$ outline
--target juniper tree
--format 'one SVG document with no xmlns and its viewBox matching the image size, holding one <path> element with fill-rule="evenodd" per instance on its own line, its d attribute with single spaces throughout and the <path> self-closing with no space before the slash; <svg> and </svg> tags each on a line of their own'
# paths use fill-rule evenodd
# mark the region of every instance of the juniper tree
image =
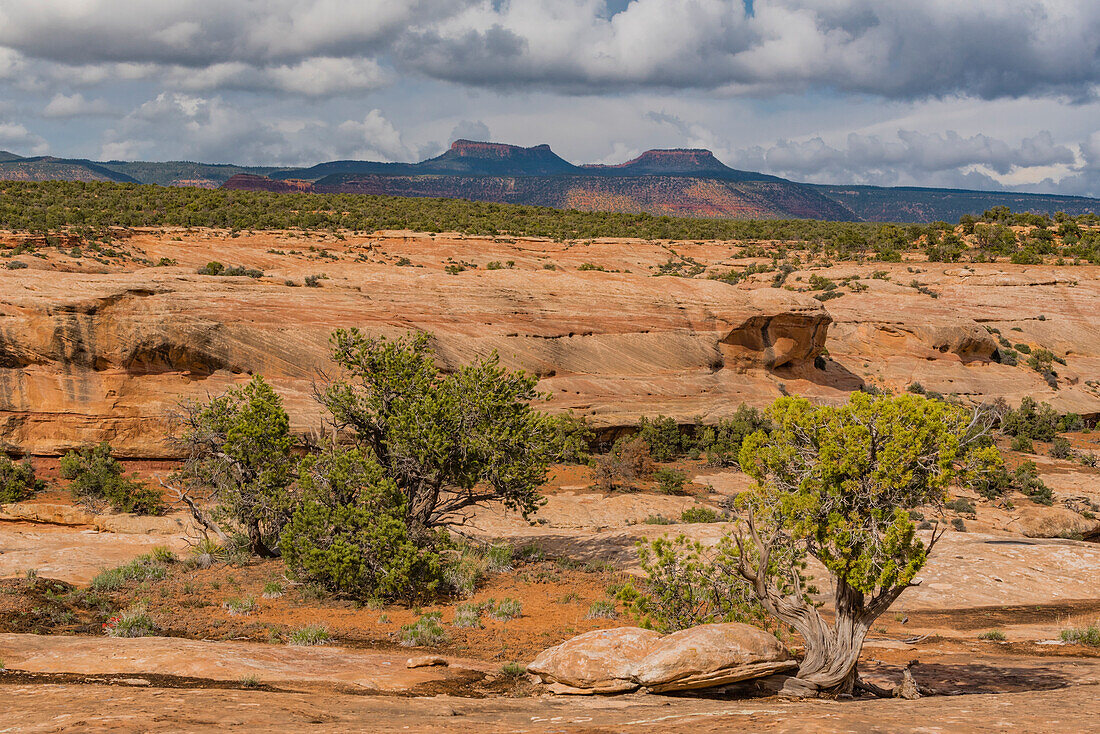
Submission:
<svg viewBox="0 0 1100 734">
<path fill-rule="evenodd" d="M 414 533 L 437 526 L 473 505 L 496 499 L 528 516 L 542 501 L 537 489 L 544 479 L 553 450 L 554 426 L 545 415 L 532 409 L 530 403 L 539 397 L 534 376 L 501 368 L 496 353 L 447 373 L 436 365 L 427 332 L 396 339 L 369 337 L 354 329 L 338 330 L 332 335 L 332 357 L 346 375 L 318 391 L 318 398 L 331 413 L 334 427 L 368 451 L 403 493 L 406 521 Z"/>
<path fill-rule="evenodd" d="M 753 591 L 767 611 L 796 630 L 805 639 L 806 655 L 789 690 L 805 693 L 818 690 L 849 692 L 862 685 L 856 666 L 866 634 L 874 621 L 908 588 L 919 583 L 916 576 L 944 532 L 936 525 L 927 543 L 919 537 L 907 510 L 918 506 L 943 504 L 948 486 L 957 475 L 974 476 L 1000 461 L 998 454 L 983 438 L 989 429 L 983 413 L 913 395 L 877 397 L 855 392 L 844 406 L 816 406 L 803 398 L 780 397 L 768 411 L 773 430 L 750 435 L 739 453 L 741 466 L 756 482 L 740 500 L 746 516 L 733 536 L 738 548 L 737 572 L 751 584 Z M 830 626 L 806 592 L 801 559 L 814 557 L 831 575 L 836 620 Z M 790 560 L 776 565 L 777 556 Z"/>
</svg>

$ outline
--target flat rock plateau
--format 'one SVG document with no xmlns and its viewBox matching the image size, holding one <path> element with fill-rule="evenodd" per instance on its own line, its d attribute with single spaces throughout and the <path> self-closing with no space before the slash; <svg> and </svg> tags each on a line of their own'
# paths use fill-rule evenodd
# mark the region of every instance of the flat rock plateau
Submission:
<svg viewBox="0 0 1100 734">
<path fill-rule="evenodd" d="M 169 435 L 180 401 L 202 400 L 262 373 L 284 398 L 295 432 L 320 430 L 322 417 L 313 392 L 334 374 L 327 350 L 331 331 L 351 327 L 389 336 L 427 329 L 446 368 L 497 351 L 504 365 L 537 374 L 547 410 L 582 414 L 608 439 L 647 416 L 665 414 L 684 424 L 715 422 L 745 404 L 762 407 L 785 393 L 838 403 L 856 389 L 937 392 L 970 404 L 1030 397 L 1095 421 L 1100 412 L 1100 267 L 994 263 L 826 262 L 805 255 L 776 288 L 777 266 L 732 242 L 605 239 L 578 241 L 387 231 L 369 234 L 138 229 L 116 242 L 117 257 L 101 259 L 54 249 L 14 257 L 28 267 L 0 270 L 0 430 L 11 453 L 32 453 L 40 477 L 57 479 L 57 455 L 90 442 L 109 441 L 130 469 L 152 483 L 172 472 L 179 457 Z M 638 573 L 637 540 L 680 533 L 709 546 L 730 528 L 725 522 L 660 524 L 697 505 L 717 510 L 749 485 L 745 474 L 687 458 L 671 464 L 689 479 L 684 496 L 662 495 L 648 482 L 632 493 L 600 491 L 588 466 L 555 466 L 544 489 L 548 501 L 531 522 L 494 505 L 469 516 L 466 532 L 542 551 L 487 579 L 469 599 L 411 608 L 352 604 L 287 582 L 279 559 L 174 572 L 106 593 L 86 591 L 95 575 L 164 545 L 185 558 L 195 530 L 179 507 L 162 518 L 91 512 L 57 485 L 29 500 L 0 507 L 0 731 L 441 731 L 1094 732 L 1100 711 L 1100 648 L 1062 642 L 1060 632 L 1100 622 L 1100 522 L 1082 509 L 1100 504 L 1100 469 L 1050 455 L 1044 443 L 1025 455 L 1001 446 L 1010 467 L 1032 459 L 1054 502 L 1043 507 L 1018 494 L 994 503 L 960 492 L 974 506 L 938 517 L 953 525 L 921 573 L 921 581 L 876 622 L 859 664 L 867 680 L 892 686 L 912 659 L 916 681 L 943 694 L 914 700 L 791 701 L 742 688 L 671 695 L 558 696 L 509 667 L 583 632 L 633 624 L 631 617 L 590 614 L 610 586 Z M 103 612 L 145 604 L 157 635 L 125 640 L 102 635 Z M 522 599 L 521 616 L 468 629 L 452 625 L 458 604 Z M 401 647 L 399 629 L 429 611 L 439 611 L 450 639 L 430 649 Z M 999 358 L 1006 344 L 1054 353 L 1054 378 Z M 283 645 L 293 631 L 322 620 L 333 639 L 321 648 Z M 263 271 L 261 277 L 200 275 L 196 271 L 211 261 Z M 1080 454 L 1100 452 L 1097 432 L 1065 434 Z M 710 277 L 751 267 L 757 272 L 732 283 Z M 0 233 L 0 246 L 18 246 L 27 235 Z M 251 598 L 255 606 L 242 612 L 233 601 Z M 440 656 L 429 665 L 408 662 L 424 655 Z"/>
</svg>

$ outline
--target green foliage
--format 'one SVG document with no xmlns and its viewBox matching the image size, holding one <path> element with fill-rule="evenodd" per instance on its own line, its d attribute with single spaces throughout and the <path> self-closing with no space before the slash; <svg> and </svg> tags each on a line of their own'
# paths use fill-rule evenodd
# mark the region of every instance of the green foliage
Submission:
<svg viewBox="0 0 1100 734">
<path fill-rule="evenodd" d="M 1014 487 L 1027 496 L 1035 503 L 1050 506 L 1053 502 L 1052 490 L 1039 478 L 1036 464 L 1031 461 L 1026 461 L 1017 468 L 1014 474 Z"/>
<path fill-rule="evenodd" d="M 1025 453 L 1034 453 L 1034 444 L 1031 438 L 1027 436 L 1020 435 L 1014 437 L 1011 442 L 1010 447 L 1013 451 Z"/>
<path fill-rule="evenodd" d="M 222 263 L 217 261 L 212 261 L 195 271 L 201 275 L 226 276 L 245 276 L 253 278 L 262 278 L 264 274 L 261 270 L 239 266 L 226 266 Z"/>
<path fill-rule="evenodd" d="M 289 522 L 282 531 L 280 548 L 289 572 L 302 581 L 361 600 L 373 598 L 415 600 L 435 592 L 441 577 L 441 559 L 432 547 L 419 545 L 410 539 L 405 521 L 404 497 L 393 480 L 387 477 L 379 465 L 360 450 L 329 446 L 323 452 L 303 458 L 299 471 L 300 498 Z"/>
<path fill-rule="evenodd" d="M 230 598 L 224 601 L 222 606 L 229 614 L 234 616 L 241 615 L 247 615 L 256 609 L 257 605 L 256 601 L 254 597 L 240 597 Z"/>
<path fill-rule="evenodd" d="M 999 630 L 989 630 L 991 631 L 984 632 L 978 635 L 978 639 L 981 640 L 1003 642 L 1006 638 L 1003 632 Z"/>
<path fill-rule="evenodd" d="M 138 604 L 110 618 L 103 625 L 104 634 L 111 637 L 132 638 L 148 636 L 153 634 L 156 628 L 144 605 Z"/>
<path fill-rule="evenodd" d="M 586 619 L 616 619 L 618 616 L 617 606 L 614 602 L 606 600 L 596 600 L 590 606 L 585 616 Z"/>
<path fill-rule="evenodd" d="M 1051 441 L 1059 430 L 1061 415 L 1047 403 L 1039 403 L 1029 396 L 1025 396 L 1022 400 L 1019 408 L 1007 411 L 1001 419 L 1000 424 L 1000 431 L 1008 436 L 1023 437 L 1044 442 Z"/>
<path fill-rule="evenodd" d="M 522 664 L 514 662 L 503 663 L 500 670 L 503 677 L 512 680 L 518 680 L 522 678 L 526 675 L 526 668 Z"/>
<path fill-rule="evenodd" d="M 402 339 L 371 338 L 354 329 L 336 331 L 332 338 L 334 360 L 349 377 L 328 386 L 321 398 L 338 428 L 346 430 L 370 453 L 405 496 L 406 522 L 417 531 L 442 524 L 448 516 L 464 508 L 494 499 L 527 516 L 542 504 L 537 488 L 543 482 L 553 451 L 553 426 L 546 416 L 533 410 L 529 403 L 537 398 L 535 377 L 501 368 L 496 354 L 446 374 L 435 363 L 428 334 L 421 333 Z"/>
<path fill-rule="evenodd" d="M 1092 625 L 1086 628 L 1067 629 L 1061 632 L 1061 639 L 1066 642 L 1073 644 L 1079 644 L 1091 646 L 1100 646 L 1100 626 L 1096 625 Z"/>
<path fill-rule="evenodd" d="M 0 504 L 22 501 L 45 488 L 45 482 L 36 478 L 35 472 L 29 457 L 20 462 L 14 462 L 6 454 L 0 453 Z"/>
<path fill-rule="evenodd" d="M 678 425 L 674 419 L 661 415 L 651 420 L 643 416 L 639 424 L 637 436 L 647 443 L 652 460 L 659 462 L 667 462 L 682 454 L 686 447 Z"/>
<path fill-rule="evenodd" d="M 681 513 L 680 521 L 684 523 L 709 523 L 718 522 L 721 518 L 719 514 L 713 509 L 703 506 L 698 505 L 686 509 Z"/>
<path fill-rule="evenodd" d="M 950 510 L 960 513 L 967 514 L 974 514 L 976 510 L 975 506 L 965 498 L 957 498 L 953 500 L 945 503 L 945 507 Z"/>
<path fill-rule="evenodd" d="M 640 566 L 646 577 L 639 588 L 627 584 L 617 591 L 616 596 L 644 627 L 667 633 L 707 623 L 737 621 L 766 626 L 765 612 L 746 581 L 733 570 L 738 552 L 727 537 L 715 548 L 706 548 L 700 543 L 681 535 L 673 539 L 665 537 L 639 542 L 637 549 Z"/>
<path fill-rule="evenodd" d="M 595 434 L 583 418 L 578 418 L 571 411 L 548 417 L 547 420 L 553 432 L 550 440 L 553 460 L 560 463 L 571 464 L 582 464 L 587 463 L 590 457 L 591 445 L 595 438 Z"/>
<path fill-rule="evenodd" d="M 522 605 L 519 600 L 512 598 L 505 598 L 494 604 L 489 610 L 489 616 L 500 621 L 508 621 L 512 619 L 520 617 L 522 613 Z"/>
<path fill-rule="evenodd" d="M 659 468 L 654 473 L 654 478 L 657 482 L 657 488 L 660 493 L 671 495 L 680 495 L 685 493 L 685 485 L 687 478 L 685 474 L 677 470 L 666 468 Z"/>
<path fill-rule="evenodd" d="M 69 488 L 74 497 L 96 504 L 104 502 L 117 512 L 158 515 L 165 510 L 160 492 L 133 477 L 123 476 L 123 466 L 112 457 L 110 445 L 105 442 L 100 444 L 68 452 L 60 460 L 59 464 L 61 477 L 70 481 Z"/>
<path fill-rule="evenodd" d="M 1061 459 L 1069 459 L 1073 458 L 1074 454 L 1070 441 L 1064 437 L 1056 436 L 1053 440 L 1049 453 L 1052 458 Z"/>
<path fill-rule="evenodd" d="M 212 493 L 217 500 L 216 517 L 246 535 L 250 551 L 263 556 L 274 556 L 282 529 L 289 520 L 295 504 L 289 488 L 295 463 L 291 453 L 294 442 L 289 429 L 289 419 L 282 405 L 282 400 L 260 375 L 255 375 L 247 385 L 231 389 L 203 404 L 187 406 L 182 444 L 189 453 L 177 477 L 193 487 Z"/>
<path fill-rule="evenodd" d="M 313 646 L 324 645 L 331 641 L 331 635 L 327 628 L 323 625 L 309 625 L 294 631 L 287 638 L 287 645 L 294 646 Z"/>
<path fill-rule="evenodd" d="M 174 562 L 174 553 L 169 561 L 163 553 L 151 553 L 142 555 L 128 563 L 112 569 L 103 569 L 93 579 L 90 586 L 93 591 L 116 591 L 130 582 L 142 582 L 167 578 L 169 565 Z"/>
<path fill-rule="evenodd" d="M 980 448 L 969 431 L 971 413 L 957 406 L 913 395 L 877 398 L 858 391 L 842 406 L 816 406 L 801 398 L 779 398 L 768 411 L 774 427 L 770 434 L 759 432 L 746 439 L 741 452 L 741 466 L 757 483 L 741 502 L 754 510 L 759 524 L 781 530 L 794 547 L 812 553 L 838 581 L 864 594 L 906 586 L 925 562 L 928 552 L 906 510 L 928 504 L 943 504 L 948 486 L 972 449 Z"/>
<path fill-rule="evenodd" d="M 484 610 L 483 606 L 479 604 L 461 604 L 456 609 L 452 625 L 456 628 L 461 628 L 478 629 L 482 627 L 480 619 L 481 615 Z"/>
<path fill-rule="evenodd" d="M 433 646 L 445 643 L 449 639 L 441 623 L 441 615 L 438 611 L 422 615 L 416 622 L 402 626 L 399 635 L 401 645 L 407 647 Z"/>
<path fill-rule="evenodd" d="M 720 420 L 715 426 L 709 426 L 697 432 L 697 448 L 706 456 L 708 463 L 721 466 L 732 466 L 738 463 L 742 443 L 746 437 L 758 431 L 768 431 L 769 421 L 760 411 L 742 403 L 732 417 Z"/>
</svg>

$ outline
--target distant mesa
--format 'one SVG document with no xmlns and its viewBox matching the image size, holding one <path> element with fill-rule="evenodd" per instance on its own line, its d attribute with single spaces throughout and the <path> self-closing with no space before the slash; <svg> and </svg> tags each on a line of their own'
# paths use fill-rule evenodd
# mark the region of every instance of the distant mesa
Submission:
<svg viewBox="0 0 1100 734">
<path fill-rule="evenodd" d="M 1072 196 L 904 187 L 808 184 L 726 166 L 709 150 L 694 148 L 654 149 L 621 164 L 574 164 L 560 157 L 546 143 L 529 147 L 459 138 L 440 155 L 416 163 L 357 160 L 334 160 L 303 168 L 209 164 L 191 161 L 141 162 L 26 157 L 0 150 L 0 181 L 107 181 L 284 193 L 334 193 L 412 197 L 437 197 L 582 210 L 709 218 L 803 218 L 842 221 L 920 222 L 951 221 L 1003 204 L 1015 211 L 1079 214 L 1100 211 L 1100 199 Z"/>
</svg>

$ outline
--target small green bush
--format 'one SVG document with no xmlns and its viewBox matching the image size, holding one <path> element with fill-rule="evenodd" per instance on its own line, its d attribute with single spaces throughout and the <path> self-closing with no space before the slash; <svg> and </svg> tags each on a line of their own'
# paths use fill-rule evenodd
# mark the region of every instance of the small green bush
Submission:
<svg viewBox="0 0 1100 734">
<path fill-rule="evenodd" d="M 466 628 L 477 629 L 482 627 L 480 619 L 483 611 L 483 606 L 479 604 L 461 604 L 456 609 L 452 625 L 456 628 Z"/>
<path fill-rule="evenodd" d="M 164 511 L 163 498 L 158 490 L 132 477 L 123 476 L 123 466 L 112 457 L 110 445 L 105 442 L 97 445 L 69 452 L 60 459 L 60 475 L 70 481 L 69 488 L 74 497 L 96 504 L 106 502 L 113 509 L 120 512 L 157 515 Z"/>
<path fill-rule="evenodd" d="M 244 597 L 242 598 L 231 598 L 224 601 L 222 606 L 229 614 L 234 616 L 241 615 L 247 615 L 256 609 L 257 605 L 254 597 Z"/>
<path fill-rule="evenodd" d="M 45 487 L 45 482 L 37 479 L 29 457 L 20 462 L 14 462 L 5 454 L 0 453 L 0 504 L 22 501 Z"/>
<path fill-rule="evenodd" d="M 331 635 L 326 627 L 322 625 L 311 625 L 296 630 L 289 635 L 287 639 L 287 644 L 291 646 L 314 646 L 327 644 L 331 639 Z"/>
<path fill-rule="evenodd" d="M 123 587 L 129 582 L 134 581 L 140 582 L 165 579 L 168 573 L 168 562 L 157 559 L 152 553 L 142 555 L 136 558 L 131 562 L 115 568 L 102 570 L 92 579 L 91 586 L 92 591 L 113 591 Z"/>
<path fill-rule="evenodd" d="M 440 581 L 440 558 L 433 548 L 421 546 L 410 538 L 404 517 L 404 499 L 395 482 L 383 476 L 379 466 L 357 449 L 347 450 L 333 448 L 302 460 L 299 482 L 304 496 L 281 534 L 280 548 L 289 572 L 302 581 L 361 600 L 374 598 L 414 600 L 434 593 Z"/>
<path fill-rule="evenodd" d="M 962 518 L 954 518 L 951 522 L 953 529 L 959 532 L 967 532 L 967 529 L 965 523 Z"/>
<path fill-rule="evenodd" d="M 599 618 L 608 619 L 614 619 L 618 617 L 618 613 L 617 608 L 614 602 L 605 600 L 597 600 L 591 604 L 586 614 L 586 619 L 595 619 Z"/>
<path fill-rule="evenodd" d="M 486 551 L 485 555 L 487 571 L 491 573 L 501 573 L 513 570 L 513 551 L 511 546 L 506 543 L 497 543 L 499 544 L 490 545 Z"/>
<path fill-rule="evenodd" d="M 507 621 L 522 615 L 522 605 L 520 601 L 512 598 L 505 598 L 496 603 L 489 611 L 489 616 L 496 620 Z"/>
<path fill-rule="evenodd" d="M 501 665 L 501 674 L 504 678 L 516 680 L 523 678 L 526 674 L 526 668 L 521 664 L 514 662 L 509 662 Z"/>
<path fill-rule="evenodd" d="M 654 478 L 657 482 L 657 490 L 663 494 L 674 495 L 679 495 L 684 494 L 687 478 L 684 473 L 673 469 L 661 467 L 654 472 Z"/>
<path fill-rule="evenodd" d="M 1014 486 L 1035 503 L 1050 506 L 1053 502 L 1053 495 L 1051 489 L 1039 478 L 1037 467 L 1034 462 L 1026 461 L 1014 472 Z"/>
<path fill-rule="evenodd" d="M 589 462 L 591 446 L 595 438 L 595 434 L 585 420 L 577 417 L 570 411 L 565 413 L 553 416 L 547 418 L 553 432 L 550 443 L 552 453 L 555 461 L 567 464 L 583 464 Z"/>
<path fill-rule="evenodd" d="M 1068 439 L 1060 436 L 1056 436 L 1053 441 L 1049 453 L 1050 457 L 1058 459 L 1068 459 L 1073 458 L 1074 454 L 1071 444 Z"/>
<path fill-rule="evenodd" d="M 697 505 L 686 509 L 682 512 L 680 520 L 684 523 L 709 523 L 718 522 L 720 518 L 719 514 L 711 508 Z"/>
<path fill-rule="evenodd" d="M 975 506 L 968 500 L 964 498 L 957 498 L 953 500 L 945 503 L 945 507 L 958 513 L 973 514 L 976 512 Z"/>
<path fill-rule="evenodd" d="M 660 514 L 647 516 L 643 522 L 648 525 L 667 525 L 674 524 L 672 520 Z"/>
<path fill-rule="evenodd" d="M 1086 628 L 1070 629 L 1061 631 L 1061 639 L 1066 642 L 1073 644 L 1079 644 L 1091 646 L 1100 646 L 1100 626 L 1092 625 Z"/>
<path fill-rule="evenodd" d="M 1006 638 L 1003 632 L 999 630 L 989 630 L 991 631 L 984 632 L 978 635 L 978 639 L 990 641 L 1005 641 Z"/>
<path fill-rule="evenodd" d="M 270 581 L 265 584 L 262 591 L 262 596 L 266 599 L 274 599 L 282 597 L 284 594 L 284 586 L 280 583 L 276 581 Z"/>
<path fill-rule="evenodd" d="M 1020 435 L 1022 436 L 1016 436 L 1012 439 L 1011 446 L 1011 450 L 1023 453 L 1034 453 L 1034 445 L 1032 439 L 1029 437 Z"/>
<path fill-rule="evenodd" d="M 104 633 L 109 637 L 134 638 L 148 636 L 155 632 L 156 628 L 144 605 L 136 605 L 110 618 L 103 626 Z"/>
<path fill-rule="evenodd" d="M 440 621 L 441 615 L 438 611 L 422 615 L 416 622 L 402 626 L 400 633 L 400 645 L 407 647 L 416 647 L 433 646 L 447 642 L 448 638 Z"/>
<path fill-rule="evenodd" d="M 455 595 L 466 599 L 475 592 L 479 583 L 483 580 L 488 570 L 489 563 L 485 554 L 479 549 L 473 546 L 462 545 L 448 550 L 447 557 L 442 569 L 442 580 L 449 591 Z"/>
</svg>

